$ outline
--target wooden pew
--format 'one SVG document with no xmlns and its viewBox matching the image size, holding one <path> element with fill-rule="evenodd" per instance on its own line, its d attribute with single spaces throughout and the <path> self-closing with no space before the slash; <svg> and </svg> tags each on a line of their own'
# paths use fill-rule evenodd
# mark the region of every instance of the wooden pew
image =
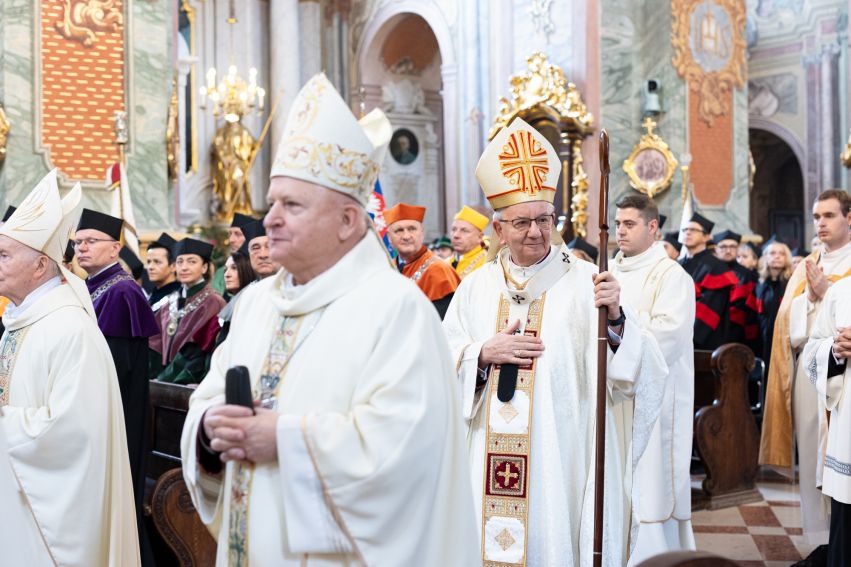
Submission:
<svg viewBox="0 0 851 567">
<path fill-rule="evenodd" d="M 160 542 L 151 540 L 158 565 L 172 565 L 176 560 L 183 567 L 201 567 L 215 564 L 216 542 L 201 521 L 194 506 L 182 477 L 180 450 L 180 439 L 188 408 L 189 398 L 195 389 L 186 386 L 152 381 L 150 385 L 151 435 L 146 471 L 149 489 L 146 493 L 145 513 L 151 520 L 161 538 Z M 168 549 L 156 544 L 165 542 Z"/>
<path fill-rule="evenodd" d="M 748 396 L 748 385 L 749 375 L 754 366 L 754 355 L 745 345 L 731 343 L 720 347 L 710 354 L 705 351 L 695 351 L 695 404 L 694 441 L 697 452 L 705 467 L 706 477 L 703 481 L 701 491 L 693 495 L 693 509 L 715 509 L 763 500 L 755 485 L 758 471 L 759 433 Z"/>
</svg>

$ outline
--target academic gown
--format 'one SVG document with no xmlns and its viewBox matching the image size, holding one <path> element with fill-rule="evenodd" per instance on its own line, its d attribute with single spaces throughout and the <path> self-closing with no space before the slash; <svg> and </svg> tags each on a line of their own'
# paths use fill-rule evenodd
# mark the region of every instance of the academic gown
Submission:
<svg viewBox="0 0 851 567">
<path fill-rule="evenodd" d="M 145 487 L 145 455 L 147 447 L 149 411 L 148 347 L 149 337 L 160 333 L 150 306 L 139 285 L 117 263 L 86 279 L 86 285 L 91 296 L 100 329 L 107 341 L 115 367 L 121 394 L 130 463 L 140 536 L 145 564 L 152 564 L 143 524 L 143 503 Z"/>
<path fill-rule="evenodd" d="M 620 284 L 622 301 L 638 313 L 641 326 L 653 335 L 662 352 L 669 370 L 658 420 L 654 426 L 647 448 L 638 463 L 633 479 L 633 509 L 638 522 L 633 551 L 627 564 L 635 565 L 657 554 L 696 549 L 691 522 L 691 483 L 690 470 L 693 432 L 694 364 L 692 340 L 695 305 L 692 295 L 693 282 L 676 261 L 670 259 L 661 243 L 657 242 L 641 254 L 628 258 L 619 253 L 611 264 L 611 270 Z"/>
<path fill-rule="evenodd" d="M 737 279 L 737 283 L 731 291 L 729 317 L 730 322 L 728 342 L 736 342 L 747 345 L 754 353 L 756 357 L 761 355 L 761 345 L 759 339 L 759 329 L 755 288 L 758 281 L 758 275 L 754 270 L 750 270 L 739 264 L 735 259 L 726 263 Z"/>
<path fill-rule="evenodd" d="M 20 565 L 52 565 L 88 567 L 119 567 L 139 565 L 139 553 L 131 477 L 120 392 L 112 358 L 104 337 L 69 285 L 56 278 L 29 295 L 38 298 L 4 314 L 5 331 L 0 348 L 5 364 L 0 371 L 0 423 L 8 444 L 8 457 L 24 498 L 3 502 L 3 519 L 9 518 L 6 508 L 24 505 L 31 518 L 29 538 L 22 545 L 37 539 L 41 544 L 36 557 Z"/>
<path fill-rule="evenodd" d="M 245 289 L 233 314 L 231 334 L 214 353 L 210 371 L 191 398 L 181 443 L 184 477 L 198 513 L 218 542 L 217 566 L 228 565 L 229 544 L 253 567 L 411 566 L 470 567 L 480 565 L 461 420 L 452 364 L 437 313 L 418 288 L 391 268 L 378 239 L 369 234 L 335 265 L 303 286 L 295 286 L 284 270 Z M 256 400 L 264 367 L 276 382 L 278 462 L 255 465 L 248 487 L 238 481 L 247 470 L 229 461 L 223 475 L 213 475 L 199 463 L 199 429 L 205 410 L 224 401 L 225 373 L 235 364 L 248 367 Z M 280 365 L 266 365 L 272 353 L 287 353 Z"/>
<path fill-rule="evenodd" d="M 180 290 L 181 284 L 175 280 L 158 288 L 154 288 L 148 300 L 152 308 L 156 313 L 164 304 L 163 300 L 169 295 Z"/>
<path fill-rule="evenodd" d="M 443 319 L 456 289 L 461 280 L 457 273 L 448 263 L 443 261 L 422 245 L 421 250 L 409 261 L 400 266 L 401 273 L 415 282 L 436 308 L 441 319 Z"/>
<path fill-rule="evenodd" d="M 681 265 L 694 281 L 696 305 L 694 331 L 694 348 L 711 351 L 728 342 L 729 338 L 730 317 L 729 315 L 732 290 L 738 283 L 737 278 L 725 263 L 716 257 L 707 249 L 692 256 L 680 260 Z"/>
<path fill-rule="evenodd" d="M 755 289 L 761 348 L 761 353 L 757 355 L 762 358 L 765 364 L 765 376 L 767 380 L 770 369 L 770 364 L 772 344 L 775 322 L 786 287 L 788 281 L 781 277 L 775 280 L 769 278 L 758 283 Z"/>
<path fill-rule="evenodd" d="M 594 501 L 595 409 L 597 372 L 597 310 L 594 306 L 592 277 L 597 267 L 574 256 L 563 246 L 554 246 L 540 263 L 523 269 L 509 261 L 507 247 L 497 257 L 461 281 L 442 325 L 448 337 L 462 394 L 462 409 L 469 428 L 468 446 L 481 549 L 486 565 L 522 565 L 518 558 L 524 557 L 527 567 L 557 567 L 590 566 L 592 562 Z M 654 338 L 635 323 L 637 315 L 625 304 L 626 319 L 622 341 L 613 355 L 609 348 L 605 473 L 605 531 L 603 566 L 623 567 L 629 554 L 631 474 L 647 444 L 662 401 L 668 369 Z M 517 395 L 506 405 L 478 383 L 478 358 L 484 343 L 496 334 L 496 324 L 509 324 L 519 319 L 524 333 L 533 315 L 531 305 L 543 300 L 539 334 L 546 350 L 535 362 L 533 394 Z M 531 427 L 531 441 L 514 441 L 529 446 L 528 470 L 521 470 L 528 506 L 526 525 L 511 510 L 491 516 L 484 504 L 486 495 L 501 492 L 502 479 L 490 477 L 511 471 L 485 465 L 500 459 L 485 449 L 488 434 L 525 434 Z M 627 400 L 635 409 L 618 411 L 629 419 L 615 422 L 614 407 Z M 503 265 L 516 282 L 524 282 L 522 290 L 505 278 Z"/>
</svg>

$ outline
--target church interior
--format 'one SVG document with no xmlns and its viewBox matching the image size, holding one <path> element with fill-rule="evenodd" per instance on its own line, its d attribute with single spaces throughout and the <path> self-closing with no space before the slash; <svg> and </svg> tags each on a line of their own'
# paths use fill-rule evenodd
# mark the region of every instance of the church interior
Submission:
<svg viewBox="0 0 851 567">
<path fill-rule="evenodd" d="M 161 233 L 205 239 L 226 250 L 224 236 L 235 214 L 264 215 L 270 169 L 296 93 L 312 76 L 323 71 L 357 117 L 377 108 L 385 112 L 394 130 L 370 205 L 378 210 L 403 202 L 424 206 L 426 243 L 449 234 L 455 213 L 465 205 L 490 217 L 492 212 L 476 180 L 476 164 L 492 137 L 519 116 L 550 140 L 562 159 L 555 200 L 558 228 L 565 242 L 579 236 L 596 246 L 600 229 L 600 133 L 605 128 L 610 139 L 609 223 L 619 197 L 638 192 L 651 196 L 668 222 L 664 230 L 677 230 L 685 210 L 693 210 L 758 247 L 773 237 L 794 249 L 810 248 L 814 233 L 810 207 L 821 190 L 848 189 L 851 175 L 851 63 L 848 32 L 849 0 L 3 0 L 0 4 L 0 193 L 4 205 L 18 205 L 41 178 L 55 168 L 63 194 L 79 181 L 85 207 L 124 218 L 144 247 Z M 722 369 L 708 356 L 696 362 L 695 410 L 724 401 L 726 425 L 738 432 L 733 438 L 705 436 L 693 458 L 693 503 L 696 546 L 747 566 L 793 564 L 814 550 L 802 535 L 796 482 L 756 464 L 764 382 L 752 380 L 740 355 Z M 154 445 L 149 458 L 148 531 L 162 534 L 152 545 L 168 561 L 211 560 L 216 550 L 180 535 L 203 529 L 179 494 L 179 448 L 167 432 L 176 426 L 191 389 L 151 385 Z M 743 399 L 732 386 L 721 389 L 721 376 L 750 392 Z"/>
</svg>

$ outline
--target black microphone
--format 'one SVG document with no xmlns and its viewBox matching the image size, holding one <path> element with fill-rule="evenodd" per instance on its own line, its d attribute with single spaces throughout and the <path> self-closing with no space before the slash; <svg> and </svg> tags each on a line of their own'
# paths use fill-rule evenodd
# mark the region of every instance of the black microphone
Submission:
<svg viewBox="0 0 851 567">
<path fill-rule="evenodd" d="M 511 401 L 515 392 L 519 368 L 517 364 L 505 364 L 500 365 L 498 385 L 497 386 L 497 396 L 500 401 L 504 403 Z"/>
</svg>

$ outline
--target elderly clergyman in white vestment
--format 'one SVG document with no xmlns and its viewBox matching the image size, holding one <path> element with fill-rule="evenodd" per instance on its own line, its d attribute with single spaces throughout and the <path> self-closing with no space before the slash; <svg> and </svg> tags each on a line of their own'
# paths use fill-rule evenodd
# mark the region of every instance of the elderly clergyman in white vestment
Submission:
<svg viewBox="0 0 851 567">
<path fill-rule="evenodd" d="M 480 564 L 462 421 L 451 359 L 435 308 L 414 284 L 393 270 L 377 237 L 368 228 L 365 207 L 392 129 L 381 111 L 374 111 L 358 122 L 324 74 L 313 77 L 296 97 L 271 172 L 266 225 L 271 256 L 284 270 L 246 289 L 234 313 L 230 334 L 213 356 L 210 371 L 191 400 L 182 441 L 184 476 L 198 512 L 218 540 L 217 566 L 474 566 Z M 258 414 L 239 406 L 223 405 L 227 369 L 244 364 L 250 374 Z"/>
<path fill-rule="evenodd" d="M 3 315 L 4 332 L 0 345 L 0 425 L 8 453 L 0 459 L 0 468 L 8 464 L 15 482 L 13 498 L 0 501 L 3 531 L 6 521 L 17 516 L 26 522 L 14 527 L 21 537 L 15 553 L 26 556 L 26 561 L 8 564 L 32 566 L 53 565 L 87 567 L 138 566 L 140 559 L 122 407 L 115 369 L 107 343 L 99 329 L 85 283 L 61 265 L 68 237 L 79 219 L 81 191 L 78 183 L 63 200 L 59 196 L 56 170 L 48 173 L 0 229 L 0 293 L 11 300 Z M 5 497 L 11 487 L 5 486 L 0 491 Z M 0 565 L 8 558 L 1 550 Z"/>
<path fill-rule="evenodd" d="M 691 483 L 690 472 L 692 441 L 694 385 L 693 335 L 695 308 L 693 280 L 680 265 L 669 257 L 661 242 L 656 241 L 659 219 L 658 209 L 651 199 L 643 194 L 633 193 L 621 198 L 616 204 L 615 230 L 619 251 L 610 270 L 621 285 L 621 300 L 639 315 L 635 323 L 652 334 L 664 356 L 669 371 L 659 415 L 646 449 L 637 464 L 632 479 L 633 513 L 633 528 L 629 565 L 636 565 L 652 556 L 670 551 L 693 550 L 695 544 L 691 521 Z M 630 402 L 625 402 L 614 407 L 616 418 L 623 416 L 629 422 Z"/>
<path fill-rule="evenodd" d="M 627 306 L 620 307 L 618 282 L 609 274 L 597 275 L 594 265 L 578 259 L 563 246 L 549 245 L 554 223 L 553 199 L 561 163 L 555 150 L 542 135 L 518 118 L 496 135 L 480 159 L 475 173 L 494 210 L 494 232 L 504 247 L 493 260 L 461 282 L 443 322 L 462 387 L 462 413 L 469 422 L 469 450 L 484 565 L 546 567 L 591 565 L 593 532 L 594 440 L 596 384 L 597 306 L 606 306 L 609 319 L 610 362 L 608 368 L 609 402 L 633 397 L 636 408 L 632 436 L 618 431 L 612 415 L 608 413 L 606 447 L 604 565 L 623 566 L 627 556 L 626 522 L 630 515 L 625 479 L 631 467 L 621 446 L 629 445 L 633 454 L 640 455 L 655 420 L 667 368 L 653 338 L 632 322 L 637 319 Z"/>
</svg>

